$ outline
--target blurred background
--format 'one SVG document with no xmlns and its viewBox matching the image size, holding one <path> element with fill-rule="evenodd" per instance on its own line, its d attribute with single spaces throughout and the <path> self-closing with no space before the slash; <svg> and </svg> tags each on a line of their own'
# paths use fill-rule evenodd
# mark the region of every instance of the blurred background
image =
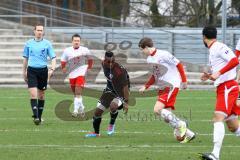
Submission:
<svg viewBox="0 0 240 160">
<path fill-rule="evenodd" d="M 90 48 L 93 55 L 100 59 L 102 58 L 106 45 L 110 43 L 114 45 L 114 50 L 115 54 L 122 54 L 126 55 L 127 61 L 125 65 L 131 69 L 130 77 L 134 77 L 132 82 L 136 84 L 143 84 L 146 79 L 136 78 L 146 75 L 147 69 L 143 68 L 142 64 L 146 63 L 145 58 L 140 52 L 138 48 L 138 43 L 141 38 L 146 36 L 153 39 L 156 47 L 170 52 L 184 63 L 191 89 L 211 89 L 212 82 L 208 81 L 203 83 L 199 80 L 200 74 L 208 63 L 208 53 L 202 42 L 202 37 L 201 33 L 202 29 L 205 25 L 213 25 L 218 27 L 218 39 L 224 42 L 234 50 L 237 42 L 240 37 L 239 24 L 240 26 L 240 1 L 236 0 L 0 0 L 0 87 L 24 87 L 25 84 L 22 78 L 22 53 L 25 42 L 29 39 L 33 37 L 33 26 L 38 23 L 45 25 L 45 38 L 51 40 L 58 58 L 58 63 L 64 48 L 71 46 L 71 36 L 75 33 L 81 34 L 82 40 L 82 45 Z M 95 82 L 91 81 L 90 85 L 100 86 L 105 83 L 103 74 L 100 72 Z"/>
</svg>

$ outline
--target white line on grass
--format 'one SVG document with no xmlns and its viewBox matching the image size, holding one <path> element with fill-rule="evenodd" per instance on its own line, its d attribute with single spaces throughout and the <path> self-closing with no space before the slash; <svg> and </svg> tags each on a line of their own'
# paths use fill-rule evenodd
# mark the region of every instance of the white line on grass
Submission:
<svg viewBox="0 0 240 160">
<path fill-rule="evenodd" d="M 123 118 L 116 119 L 119 121 L 136 122 L 155 122 L 159 121 L 160 122 L 164 120 L 160 119 L 154 119 L 152 116 L 152 119 L 148 117 L 149 119 L 146 120 L 146 117 L 140 117 L 139 119 L 136 117 L 131 117 L 133 118 L 127 117 L 128 118 L 123 117 Z M 13 117 L 9 117 L 7 118 L 0 118 L 0 121 L 12 120 L 13 121 L 15 120 L 28 121 L 32 119 L 28 118 L 19 118 Z M 208 122 L 212 122 L 212 120 L 206 120 L 200 119 L 202 120 L 195 119 L 197 120 L 190 120 L 188 121 L 189 123 L 194 122 L 199 122 L 203 123 Z M 65 122 L 60 119 L 56 118 L 47 118 L 47 120 L 54 121 Z M 107 118 L 102 118 L 102 121 L 109 121 L 109 119 Z M 86 122 L 86 121 L 82 121 L 78 120 L 80 121 L 73 121 L 76 122 Z M 90 121 L 91 121 L 91 119 L 87 120 Z M 68 122 L 72 122 L 70 121 L 65 121 Z M 46 120 L 45 117 L 44 120 Z"/>
<path fill-rule="evenodd" d="M 70 145 L 44 144 L 41 145 L 37 144 L 24 145 L 24 144 L 2 144 L 1 143 L 0 148 L 34 148 L 32 147 L 39 148 L 47 148 L 45 147 L 52 148 L 89 148 L 93 148 L 97 149 L 106 148 L 110 149 L 119 148 L 133 148 L 131 149 L 138 148 L 150 148 L 148 149 L 157 148 L 208 148 L 211 146 L 207 145 L 181 145 L 183 144 L 175 145 L 147 145 L 149 144 L 141 145 L 98 145 Z M 224 148 L 240 148 L 240 145 L 224 145 Z"/>
<path fill-rule="evenodd" d="M 6 130 L 2 129 L 4 130 L 0 130 L 0 132 L 34 132 L 32 133 L 37 132 L 45 132 L 62 133 L 88 133 L 92 131 L 89 130 L 68 130 L 70 131 L 64 130 L 47 130 L 35 129 L 31 130 L 29 129 L 25 130 L 11 129 L 4 129 Z M 118 131 L 114 133 L 119 134 L 138 134 L 155 135 L 163 135 L 172 136 L 173 134 L 174 133 L 168 132 L 169 133 L 163 132 L 151 132 L 137 131 L 133 132 L 123 131 Z M 211 136 L 214 134 L 210 133 L 195 133 L 199 136 Z M 235 134 L 225 134 L 225 136 L 235 136 Z"/>
<path fill-rule="evenodd" d="M 180 100 L 184 100 L 188 99 L 195 100 L 201 100 L 210 99 L 208 100 L 217 99 L 214 97 L 197 97 L 197 98 L 185 96 L 183 97 L 179 97 L 176 99 Z M 19 96 L 1 96 L 0 99 L 19 99 L 26 98 L 27 100 L 28 96 L 27 94 L 25 95 L 26 94 L 22 95 L 20 94 Z M 138 99 L 149 99 L 156 98 L 156 96 L 152 96 L 154 97 L 135 97 Z M 53 95 L 48 94 L 48 96 L 56 96 L 55 94 L 51 94 Z M 70 99 L 72 98 L 70 97 L 66 97 Z"/>
</svg>

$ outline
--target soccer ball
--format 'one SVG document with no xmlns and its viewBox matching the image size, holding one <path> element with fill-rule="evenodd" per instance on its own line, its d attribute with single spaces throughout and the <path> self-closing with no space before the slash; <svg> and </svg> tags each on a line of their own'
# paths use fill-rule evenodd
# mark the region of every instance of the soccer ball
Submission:
<svg viewBox="0 0 240 160">
<path fill-rule="evenodd" d="M 185 136 L 185 134 L 182 138 L 180 135 L 180 134 L 179 130 L 175 128 L 174 131 L 174 136 L 176 140 L 180 142 L 184 140 Z"/>
</svg>

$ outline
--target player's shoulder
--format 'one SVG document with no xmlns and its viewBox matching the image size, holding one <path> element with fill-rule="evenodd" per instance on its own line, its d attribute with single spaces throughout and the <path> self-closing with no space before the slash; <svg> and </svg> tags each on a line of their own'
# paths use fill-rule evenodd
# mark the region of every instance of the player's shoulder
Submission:
<svg viewBox="0 0 240 160">
<path fill-rule="evenodd" d="M 156 59 L 159 60 L 168 60 L 170 58 L 174 58 L 174 57 L 169 51 L 163 50 L 158 50 L 157 52 Z"/>
<path fill-rule="evenodd" d="M 35 41 L 33 37 L 32 39 L 27 40 L 25 44 L 26 45 L 30 45 Z"/>
<path fill-rule="evenodd" d="M 117 65 L 116 70 L 117 70 L 119 71 L 120 69 L 121 73 L 127 73 L 127 69 L 122 65 L 118 63 L 116 63 L 116 67 Z"/>
<path fill-rule="evenodd" d="M 221 42 L 218 42 L 218 41 L 214 43 L 210 49 L 210 51 L 211 51 L 215 52 L 216 50 L 216 54 L 218 50 L 219 52 L 217 53 L 221 53 L 226 51 L 230 52 L 228 51 L 232 51 L 231 48 L 230 48 L 225 44 Z"/>
<path fill-rule="evenodd" d="M 48 40 L 43 38 L 42 43 L 45 45 L 52 46 L 52 42 Z"/>
<path fill-rule="evenodd" d="M 80 46 L 80 49 L 83 51 L 89 52 L 89 49 L 88 48 L 84 46 Z"/>
<path fill-rule="evenodd" d="M 70 47 L 66 47 L 64 50 L 64 52 L 72 51 L 73 47 L 72 46 Z"/>
</svg>

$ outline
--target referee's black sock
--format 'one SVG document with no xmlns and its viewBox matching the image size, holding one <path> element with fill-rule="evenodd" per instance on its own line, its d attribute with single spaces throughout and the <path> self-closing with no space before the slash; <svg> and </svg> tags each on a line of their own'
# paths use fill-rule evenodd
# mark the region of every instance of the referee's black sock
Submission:
<svg viewBox="0 0 240 160">
<path fill-rule="evenodd" d="M 99 134 L 100 125 L 101 121 L 102 118 L 100 117 L 95 117 L 94 115 L 93 120 L 93 127 L 96 134 Z"/>
<path fill-rule="evenodd" d="M 34 118 L 38 118 L 38 109 L 37 105 L 38 107 L 37 103 L 37 99 L 31 99 L 30 101 L 32 109 L 33 115 Z"/>
<path fill-rule="evenodd" d="M 118 115 L 118 111 L 114 111 L 116 112 L 111 113 L 113 112 L 110 112 L 111 120 L 110 118 L 110 123 L 108 124 L 113 125 L 114 125 L 117 117 Z"/>
<path fill-rule="evenodd" d="M 38 99 L 38 116 L 41 121 L 42 113 L 44 108 L 44 104 L 45 100 L 42 100 Z"/>
</svg>

